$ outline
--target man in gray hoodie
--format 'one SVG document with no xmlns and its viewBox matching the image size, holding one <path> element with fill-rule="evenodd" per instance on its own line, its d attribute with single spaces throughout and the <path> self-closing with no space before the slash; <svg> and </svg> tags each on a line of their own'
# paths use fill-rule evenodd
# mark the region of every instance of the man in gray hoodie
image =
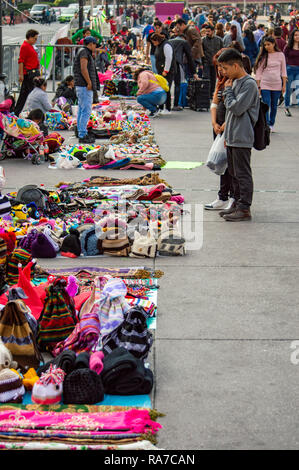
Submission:
<svg viewBox="0 0 299 470">
<path fill-rule="evenodd" d="M 230 209 L 222 211 L 218 214 L 228 221 L 242 221 L 251 219 L 251 214 L 250 209 L 252 201 L 253 191 L 253 184 L 252 173 L 250 164 L 251 152 L 254 142 L 254 126 L 257 121 L 259 113 L 260 101 L 258 88 L 254 79 L 245 72 L 243 65 L 242 56 L 237 50 L 231 49 L 227 49 L 219 56 L 218 61 L 222 68 L 223 72 L 228 79 L 225 84 L 224 97 L 224 102 L 226 110 L 225 128 L 224 135 L 227 150 L 228 170 L 232 177 L 234 187 L 235 203 Z"/>
</svg>

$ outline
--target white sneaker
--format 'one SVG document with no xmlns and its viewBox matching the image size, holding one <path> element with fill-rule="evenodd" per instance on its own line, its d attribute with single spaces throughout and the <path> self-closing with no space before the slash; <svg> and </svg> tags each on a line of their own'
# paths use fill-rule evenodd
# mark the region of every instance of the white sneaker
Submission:
<svg viewBox="0 0 299 470">
<path fill-rule="evenodd" d="M 228 201 L 223 201 L 218 198 L 215 201 L 210 204 L 205 204 L 204 207 L 207 210 L 218 210 L 225 209 L 228 203 Z"/>
<path fill-rule="evenodd" d="M 270 131 L 271 133 L 275 132 L 274 129 L 274 127 L 272 126 L 268 126 L 270 127 Z"/>
<path fill-rule="evenodd" d="M 229 198 L 228 202 L 227 200 L 226 202 L 228 203 L 226 207 L 225 206 L 225 210 L 230 209 L 235 201 L 235 199 L 233 198 Z"/>
<path fill-rule="evenodd" d="M 171 113 L 171 111 L 166 110 L 168 109 L 163 109 L 161 112 L 162 115 L 170 115 Z"/>
</svg>

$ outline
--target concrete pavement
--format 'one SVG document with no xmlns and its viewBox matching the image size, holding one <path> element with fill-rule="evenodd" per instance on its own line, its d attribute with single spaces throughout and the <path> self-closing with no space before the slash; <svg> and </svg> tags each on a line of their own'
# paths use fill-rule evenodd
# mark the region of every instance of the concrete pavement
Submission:
<svg viewBox="0 0 299 470">
<path fill-rule="evenodd" d="M 298 298 L 299 166 L 298 131 L 299 108 L 294 108 L 292 118 L 287 118 L 281 108 L 278 112 L 276 133 L 272 134 L 270 147 L 262 152 L 253 151 L 252 161 L 255 189 L 251 222 L 229 223 L 220 218 L 217 212 L 205 211 L 203 221 L 203 245 L 200 250 L 189 252 L 185 258 L 157 258 L 153 260 L 136 260 L 105 258 L 76 261 L 76 265 L 113 266 L 146 266 L 163 270 L 165 274 L 161 280 L 158 301 L 158 319 L 154 352 L 156 387 L 153 406 L 167 415 L 159 421 L 165 427 L 159 434 L 159 447 L 169 450 L 180 449 L 299 449 L 299 421 L 297 408 L 299 366 L 291 363 L 291 342 L 299 339 Z M 186 110 L 151 121 L 163 157 L 167 160 L 205 161 L 212 141 L 212 134 L 209 113 Z M 161 176 L 186 197 L 186 203 L 201 204 L 215 200 L 220 179 L 204 166 L 191 170 L 161 170 Z M 37 167 L 25 161 L 6 160 L 2 163 L 6 171 L 8 191 L 29 183 L 42 183 L 50 187 L 61 181 L 81 181 L 87 174 L 80 170 L 49 170 L 45 164 Z M 40 260 L 41 266 L 74 266 L 74 260 Z M 115 177 L 140 176 L 142 172 L 113 170 L 104 174 Z M 88 171 L 88 177 L 100 173 L 96 171 Z M 72 133 L 64 133 L 70 140 Z"/>
</svg>

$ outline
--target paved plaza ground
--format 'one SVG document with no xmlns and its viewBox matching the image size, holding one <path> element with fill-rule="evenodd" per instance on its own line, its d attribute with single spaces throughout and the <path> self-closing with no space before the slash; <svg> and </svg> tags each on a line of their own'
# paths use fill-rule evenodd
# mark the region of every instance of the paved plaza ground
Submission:
<svg viewBox="0 0 299 470">
<path fill-rule="evenodd" d="M 251 222 L 229 223 L 220 218 L 217 212 L 204 211 L 203 224 L 193 215 L 194 226 L 203 228 L 203 245 L 201 249 L 188 252 L 186 257 L 172 258 L 159 257 L 154 260 L 95 258 L 88 261 L 88 265 L 101 266 L 148 266 L 164 271 L 158 298 L 158 320 L 153 354 L 155 363 L 156 389 L 153 397 L 154 407 L 167 415 L 159 421 L 164 427 L 159 436 L 159 447 L 169 450 L 180 449 L 299 449 L 298 389 L 299 367 L 291 362 L 291 343 L 299 338 L 298 299 L 299 249 L 299 140 L 299 108 L 292 109 L 293 117 L 288 119 L 279 108 L 276 129 L 271 138 L 271 146 L 262 152 L 253 151 L 252 162 L 255 189 Z M 164 159 L 168 161 L 205 161 L 212 142 L 212 133 L 209 112 L 184 111 L 152 120 L 152 125 Z M 185 196 L 187 204 L 202 204 L 213 201 L 217 194 L 219 179 L 205 165 L 191 170 L 163 169 L 159 175 Z M 101 171 L 61 170 L 49 170 L 47 164 L 37 167 L 26 161 L 3 161 L 7 179 L 7 191 L 32 183 L 42 183 L 49 188 L 61 181 L 80 181 L 87 176 L 99 175 Z M 75 263 L 70 259 L 40 260 L 41 266 L 69 266 Z M 140 176 L 143 172 L 116 170 L 104 173 L 113 177 Z M 70 142 L 77 142 L 70 132 L 64 134 Z M 86 259 L 75 260 L 76 264 L 86 265 Z"/>
</svg>

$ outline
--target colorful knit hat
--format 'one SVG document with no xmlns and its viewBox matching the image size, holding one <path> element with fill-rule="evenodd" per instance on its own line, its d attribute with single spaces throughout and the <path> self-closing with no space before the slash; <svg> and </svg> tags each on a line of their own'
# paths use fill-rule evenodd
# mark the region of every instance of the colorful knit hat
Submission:
<svg viewBox="0 0 299 470">
<path fill-rule="evenodd" d="M 63 383 L 65 375 L 65 372 L 61 369 L 54 366 L 51 363 L 49 368 L 46 372 L 42 374 L 38 381 L 34 383 L 32 391 L 32 400 L 34 403 L 46 405 L 58 404 L 62 398 Z"/>
<path fill-rule="evenodd" d="M 22 403 L 23 396 L 25 393 L 25 389 L 23 385 L 22 380 L 18 374 L 10 369 L 3 369 L 0 373 L 0 403 Z"/>
<path fill-rule="evenodd" d="M 4 239 L 0 238 L 0 265 L 6 263 L 7 251 L 7 245 Z"/>
<path fill-rule="evenodd" d="M 31 253 L 33 257 L 38 258 L 54 258 L 56 257 L 56 253 L 55 249 L 53 245 L 46 236 L 45 234 L 41 233 L 39 233 L 36 239 L 32 244 L 31 249 Z"/>
<path fill-rule="evenodd" d="M 19 271 L 18 268 L 19 262 L 23 266 L 25 266 L 30 262 L 32 258 L 31 254 L 27 251 L 21 248 L 17 248 L 13 250 L 13 251 L 9 256 L 7 262 L 7 282 L 10 286 L 11 285 L 17 284 L 19 275 Z"/>
<path fill-rule="evenodd" d="M 63 383 L 63 402 L 66 404 L 95 404 L 104 400 L 104 390 L 101 377 L 94 371 L 87 368 L 79 368 L 68 374 Z"/>
</svg>

